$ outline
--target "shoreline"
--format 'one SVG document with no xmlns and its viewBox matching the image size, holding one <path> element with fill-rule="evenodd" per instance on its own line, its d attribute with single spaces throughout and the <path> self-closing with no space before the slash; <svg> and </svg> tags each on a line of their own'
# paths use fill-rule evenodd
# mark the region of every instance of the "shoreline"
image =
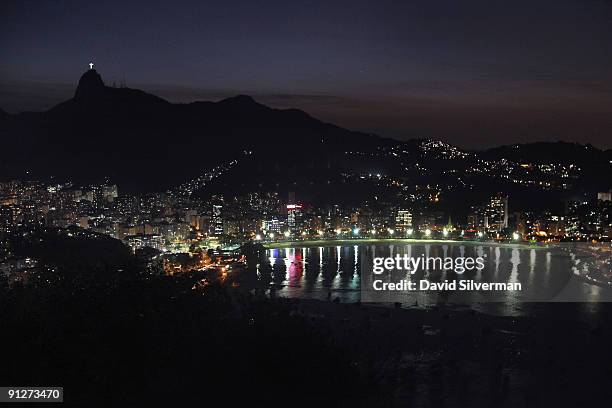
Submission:
<svg viewBox="0 0 612 408">
<path fill-rule="evenodd" d="M 365 238 L 363 239 L 343 239 L 321 240 L 287 241 L 271 242 L 261 243 L 265 249 L 282 249 L 294 247 L 328 247 L 352 245 L 387 244 L 411 244 L 416 243 L 433 244 L 442 244 L 446 243 L 451 244 L 485 245 L 494 246 L 514 247 L 522 249 L 544 249 L 549 247 L 549 244 L 543 245 L 520 242 L 506 242 L 484 241 L 444 239 L 425 239 L 403 238 Z"/>
</svg>

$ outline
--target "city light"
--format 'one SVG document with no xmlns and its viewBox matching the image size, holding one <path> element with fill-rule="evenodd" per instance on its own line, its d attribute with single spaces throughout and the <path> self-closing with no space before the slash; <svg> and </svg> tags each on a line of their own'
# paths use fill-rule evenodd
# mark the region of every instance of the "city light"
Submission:
<svg viewBox="0 0 612 408">
<path fill-rule="evenodd" d="M 427 221 L 421 229 L 412 227 L 412 218 L 409 210 L 380 210 L 360 219 L 363 208 L 336 208 L 337 213 L 330 219 L 325 208 L 308 207 L 312 212 L 301 213 L 302 204 L 289 204 L 287 215 L 279 213 L 279 196 L 274 193 L 253 193 L 247 196 L 238 196 L 235 202 L 228 200 L 223 204 L 216 200 L 204 205 L 197 202 L 188 204 L 194 207 L 186 208 L 183 199 L 173 202 L 162 196 L 119 196 L 116 184 L 103 184 L 74 188 L 71 183 L 47 185 L 43 183 L 0 182 L 0 232 L 15 234 L 23 230 L 32 231 L 39 227 L 42 219 L 52 228 L 67 228 L 65 236 L 78 236 L 90 232 L 106 234 L 127 244 L 133 252 L 146 246 L 168 254 L 188 252 L 194 253 L 193 247 L 202 249 L 222 247 L 226 239 L 239 241 L 243 239 L 258 242 L 282 238 L 288 240 L 299 235 L 303 240 L 332 238 L 329 233 L 338 239 L 349 236 L 354 238 L 379 237 L 394 238 L 397 230 L 397 237 L 430 239 L 434 237 L 454 237 L 454 227 L 433 213 L 424 214 Z M 609 237 L 596 229 L 590 231 L 586 228 L 598 228 L 604 232 L 611 224 L 606 217 L 599 220 L 612 201 L 612 192 L 599 192 L 597 201 L 576 201 L 569 209 L 573 218 L 560 214 L 535 214 L 525 213 L 508 219 L 507 210 L 508 196 L 497 194 L 480 206 L 475 206 L 466 219 L 455 220 L 457 235 L 464 239 L 520 242 L 524 239 L 532 241 L 555 241 L 565 239 L 583 241 L 607 241 Z M 246 234 L 234 224 L 231 213 L 250 215 L 254 205 L 259 206 L 253 219 L 247 218 L 242 221 L 251 221 L 250 233 Z M 152 217 L 162 209 L 186 214 L 171 222 L 151 222 Z M 526 229 L 519 234 L 519 220 Z M 71 208 L 70 212 L 60 210 L 67 205 Z M 226 212 L 230 219 L 223 219 Z M 204 181 L 213 179 L 207 176 Z M 77 227 L 78 233 L 71 229 Z"/>
</svg>

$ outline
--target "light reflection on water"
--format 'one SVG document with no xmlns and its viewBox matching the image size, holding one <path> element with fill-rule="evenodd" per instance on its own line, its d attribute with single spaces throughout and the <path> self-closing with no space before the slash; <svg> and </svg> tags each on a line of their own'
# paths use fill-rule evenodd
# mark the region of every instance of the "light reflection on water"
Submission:
<svg viewBox="0 0 612 408">
<path fill-rule="evenodd" d="M 413 275 L 404 271 L 401 279 L 413 280 L 424 279 L 439 282 L 456 279 L 469 279 L 479 282 L 520 282 L 523 288 L 521 292 L 472 292 L 420 292 L 403 294 L 402 305 L 408 307 L 428 307 L 442 303 L 462 307 L 469 307 L 483 312 L 514 316 L 534 314 L 539 305 L 532 301 L 548 301 L 554 298 L 558 301 L 593 302 L 574 306 L 582 313 L 597 313 L 600 308 L 597 302 L 612 301 L 612 290 L 572 278 L 572 269 L 585 266 L 575 266 L 575 256 L 545 248 L 530 248 L 481 244 L 466 245 L 453 243 L 445 244 L 360 245 L 267 249 L 257 265 L 257 275 L 259 283 L 270 288 L 270 294 L 275 296 L 329 300 L 337 298 L 343 302 L 357 302 L 361 300 L 361 260 L 380 256 L 387 257 L 406 254 L 410 257 L 426 256 L 455 257 L 482 257 L 486 259 L 484 269 L 459 275 L 451 271 L 429 270 L 419 271 Z M 552 303 L 547 309 L 557 307 Z"/>
</svg>

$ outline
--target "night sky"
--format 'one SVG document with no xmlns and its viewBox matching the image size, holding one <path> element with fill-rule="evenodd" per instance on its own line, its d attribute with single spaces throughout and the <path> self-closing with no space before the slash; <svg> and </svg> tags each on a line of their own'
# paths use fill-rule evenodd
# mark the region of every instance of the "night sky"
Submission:
<svg viewBox="0 0 612 408">
<path fill-rule="evenodd" d="M 10 112 L 45 109 L 72 96 L 76 83 L 91 60 L 108 85 L 125 81 L 128 86 L 144 89 L 172 101 L 216 100 L 237 94 L 248 94 L 273 107 L 299 107 L 321 119 L 349 128 L 402 139 L 421 137 L 438 138 L 468 148 L 541 140 L 568 140 L 612 149 L 612 0 L 586 0 L 474 1 L 470 0 L 384 1 L 170 1 L 69 1 L 3 1 L 0 7 L 0 107 Z"/>
</svg>

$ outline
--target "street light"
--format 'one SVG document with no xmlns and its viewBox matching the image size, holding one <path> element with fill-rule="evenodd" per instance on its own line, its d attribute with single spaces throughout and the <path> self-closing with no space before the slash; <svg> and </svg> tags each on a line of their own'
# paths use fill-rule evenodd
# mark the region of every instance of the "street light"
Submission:
<svg viewBox="0 0 612 408">
<path fill-rule="evenodd" d="M 431 230 L 430 229 L 426 229 L 425 232 L 425 234 L 428 238 L 431 234 Z"/>
<path fill-rule="evenodd" d="M 393 235 L 394 234 L 394 230 L 390 228 L 388 230 L 389 235 Z"/>
<path fill-rule="evenodd" d="M 515 232 L 512 234 L 513 240 L 517 241 L 515 240 L 519 240 L 520 236 L 518 232 Z"/>
<path fill-rule="evenodd" d="M 353 234 L 356 235 L 358 235 L 360 230 L 359 228 L 354 228 L 353 230 Z"/>
<path fill-rule="evenodd" d="M 290 238 L 291 233 L 290 235 L 290 230 L 289 232 L 288 230 L 284 232 L 284 236 L 288 238 L 289 236 Z"/>
<path fill-rule="evenodd" d="M 407 231 L 407 235 L 410 236 L 413 234 L 413 229 L 411 228 L 410 227 Z"/>
<path fill-rule="evenodd" d="M 449 233 L 447 229 L 443 229 L 443 236 L 446 237 L 447 237 Z"/>
<path fill-rule="evenodd" d="M 256 234 L 255 239 L 256 240 L 258 241 L 261 240 L 261 236 L 260 234 Z"/>
</svg>

